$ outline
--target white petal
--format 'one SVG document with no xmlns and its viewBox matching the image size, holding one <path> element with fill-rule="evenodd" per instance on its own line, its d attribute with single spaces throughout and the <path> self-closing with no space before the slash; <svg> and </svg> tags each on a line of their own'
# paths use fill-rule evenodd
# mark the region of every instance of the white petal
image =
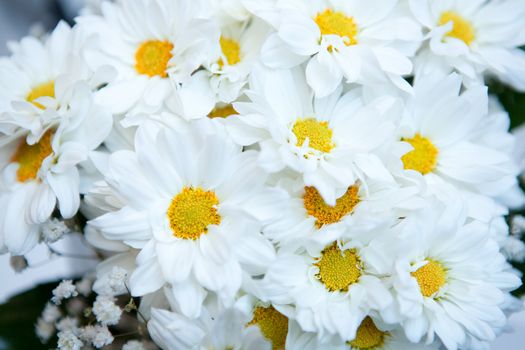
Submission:
<svg viewBox="0 0 525 350">
<path fill-rule="evenodd" d="M 67 219 L 73 217 L 78 210 L 80 204 L 79 183 L 79 176 L 77 168 L 73 168 L 61 174 L 48 173 L 46 179 L 55 194 L 57 198 L 61 215 Z"/>
</svg>

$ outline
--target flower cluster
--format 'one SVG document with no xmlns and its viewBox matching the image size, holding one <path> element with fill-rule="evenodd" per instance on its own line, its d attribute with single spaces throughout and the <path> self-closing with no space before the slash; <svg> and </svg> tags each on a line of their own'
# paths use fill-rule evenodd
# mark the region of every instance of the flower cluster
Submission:
<svg viewBox="0 0 525 350">
<path fill-rule="evenodd" d="M 509 116 L 486 86 L 491 78 L 525 91 L 525 54 L 518 48 L 525 44 L 525 3 L 521 0 L 120 0 L 93 5 L 77 18 L 74 28 L 62 23 L 44 39 L 26 38 L 11 47 L 13 55 L 0 61 L 0 133 L 3 177 L 0 188 L 0 251 L 23 256 L 39 242 L 51 243 L 70 231 L 63 221 L 77 216 L 87 241 L 104 257 L 97 269 L 93 290 L 98 294 L 92 310 L 97 326 L 59 329 L 59 349 L 78 349 L 85 342 L 100 348 L 114 341 L 107 327 L 120 323 L 123 312 L 116 302 L 124 294 L 140 299 L 140 319 L 149 331 L 124 346 L 136 350 L 151 338 L 161 349 L 292 349 L 406 350 L 411 349 L 485 349 L 503 329 L 516 304 L 510 293 L 522 283 L 509 261 L 525 258 L 520 217 L 515 218 L 511 235 L 506 219 L 509 210 L 525 205 L 519 182 L 520 162 L 515 153 L 515 136 L 509 132 Z M 50 305 L 36 326 L 42 337 L 54 331 L 55 313 Z M 71 280 L 56 288 L 54 301 L 78 295 Z"/>
</svg>

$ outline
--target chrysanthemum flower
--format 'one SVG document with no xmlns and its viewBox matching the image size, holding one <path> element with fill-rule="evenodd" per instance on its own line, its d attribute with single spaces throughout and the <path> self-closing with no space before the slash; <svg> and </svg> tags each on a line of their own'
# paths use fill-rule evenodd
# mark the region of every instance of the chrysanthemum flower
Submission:
<svg viewBox="0 0 525 350">
<path fill-rule="evenodd" d="M 397 10 L 398 0 L 377 0 L 364 2 L 357 0 L 320 0 L 314 1 L 286 0 L 273 3 L 268 6 L 262 6 L 259 1 L 245 1 L 252 12 L 266 20 L 275 28 L 276 32 L 270 35 L 263 48 L 262 55 L 263 62 L 273 68 L 290 68 L 307 61 L 306 72 L 307 81 L 318 97 L 325 97 L 333 92 L 345 77 L 348 82 L 364 84 L 392 84 L 409 92 L 410 86 L 401 76 L 411 74 L 412 64 L 408 57 L 412 52 L 408 43 L 418 42 L 421 38 L 421 27 L 405 13 Z"/>
<path fill-rule="evenodd" d="M 90 222 L 97 229 L 108 239 L 120 241 L 140 250 L 137 260 L 137 268 L 131 273 L 130 288 L 133 295 L 142 295 L 153 292 L 168 284 L 172 286 L 173 297 L 184 315 L 191 317 L 199 317 L 202 302 L 208 291 L 213 291 L 227 302 L 231 302 L 244 277 L 262 274 L 275 255 L 274 248 L 260 232 L 261 225 L 279 212 L 278 196 L 274 196 L 274 192 L 264 186 L 265 176 L 257 166 L 255 152 L 243 152 L 218 131 L 207 134 L 201 126 L 193 125 L 182 131 L 176 131 L 165 128 L 161 130 L 152 122 L 139 127 L 135 146 L 137 152 L 119 151 L 111 155 L 105 181 L 125 200 L 125 206 L 117 212 L 108 213 Z"/>
</svg>

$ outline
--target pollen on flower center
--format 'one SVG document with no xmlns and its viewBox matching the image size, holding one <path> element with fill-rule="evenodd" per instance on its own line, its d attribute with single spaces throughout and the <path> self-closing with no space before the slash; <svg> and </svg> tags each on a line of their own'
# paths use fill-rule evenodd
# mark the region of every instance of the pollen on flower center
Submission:
<svg viewBox="0 0 525 350">
<path fill-rule="evenodd" d="M 388 333 L 383 331 L 379 330 L 371 318 L 367 316 L 362 322 L 357 331 L 356 336 L 354 340 L 347 342 L 352 347 L 361 350 L 369 350 L 376 349 L 380 347 L 384 344 L 384 340 Z"/>
<path fill-rule="evenodd" d="M 427 264 L 426 264 L 410 274 L 417 280 L 421 293 L 426 297 L 430 297 L 440 290 L 444 286 L 446 282 L 446 272 L 442 265 L 438 262 L 432 260 L 428 260 Z"/>
<path fill-rule="evenodd" d="M 283 315 L 272 306 L 264 307 L 259 306 L 254 309 L 253 318 L 246 326 L 258 325 L 263 336 L 272 343 L 272 350 L 284 350 L 288 331 L 288 318 Z"/>
<path fill-rule="evenodd" d="M 237 112 L 231 104 L 229 104 L 222 107 L 215 107 L 208 115 L 209 118 L 226 118 L 233 115 L 237 115 L 238 113 Z"/>
<path fill-rule="evenodd" d="M 402 156 L 402 159 L 405 169 L 415 170 L 423 174 L 427 174 L 431 172 L 435 169 L 437 164 L 438 150 L 429 139 L 418 134 L 417 134 L 412 138 L 402 138 L 402 140 L 412 145 L 414 149 Z"/>
<path fill-rule="evenodd" d="M 203 234 L 207 234 L 209 225 L 219 225 L 221 221 L 221 217 L 217 212 L 217 207 L 219 200 L 213 191 L 206 191 L 200 188 L 185 187 L 181 192 L 174 197 L 167 211 L 169 222 L 174 236 L 179 238 L 196 240 Z"/>
<path fill-rule="evenodd" d="M 172 51 L 174 47 L 172 43 L 168 41 L 152 40 L 143 42 L 136 51 L 135 58 L 136 63 L 135 66 L 136 71 L 140 74 L 148 75 L 149 77 L 158 76 L 165 78 L 167 75 L 167 71 L 168 63 L 172 57 Z"/>
<path fill-rule="evenodd" d="M 315 265 L 319 268 L 319 273 L 316 275 L 329 291 L 341 291 L 346 292 L 352 284 L 357 282 L 361 275 L 362 265 L 359 257 L 355 249 L 341 251 L 336 242 L 326 248 L 322 252 L 321 257 Z"/>
<path fill-rule="evenodd" d="M 232 39 L 226 38 L 221 36 L 220 41 L 221 50 L 227 61 L 227 65 L 235 65 L 241 61 L 241 53 L 240 46 L 238 42 Z M 222 58 L 218 62 L 219 66 L 222 68 L 225 64 Z"/>
<path fill-rule="evenodd" d="M 325 11 L 318 13 L 314 20 L 318 26 L 322 35 L 337 35 L 343 38 L 346 45 L 348 46 L 357 44 L 357 40 L 356 38 L 358 31 L 357 25 L 353 17 L 347 16 L 342 12 L 335 12 L 330 9 L 326 9 Z"/>
<path fill-rule="evenodd" d="M 309 215 L 316 218 L 316 226 L 319 228 L 326 224 L 330 224 L 338 222 L 345 216 L 353 211 L 355 207 L 360 201 L 358 194 L 359 189 L 358 185 L 353 185 L 348 188 L 344 195 L 337 199 L 335 206 L 331 206 L 325 203 L 325 202 L 315 187 L 305 187 L 305 191 L 303 198 L 304 207 Z"/>
<path fill-rule="evenodd" d="M 13 156 L 11 158 L 11 162 L 19 163 L 19 167 L 17 171 L 17 180 L 20 182 L 24 182 L 36 179 L 39 170 L 45 158 L 46 158 L 53 153 L 51 144 L 52 138 L 54 132 L 52 130 L 48 130 L 41 138 L 39 142 L 33 145 L 28 145 L 24 137 Z"/>
<path fill-rule="evenodd" d="M 301 147 L 308 138 L 309 141 L 309 147 L 324 153 L 329 153 L 335 146 L 332 140 L 333 133 L 326 121 L 319 121 L 313 118 L 309 118 L 305 119 L 297 119 L 293 126 L 292 131 L 297 139 L 297 146 Z"/>
<path fill-rule="evenodd" d="M 460 15 L 453 11 L 447 11 L 443 12 L 439 20 L 439 25 L 443 25 L 448 23 L 452 21 L 453 25 L 452 30 L 447 33 L 446 32 L 446 36 L 452 37 L 463 41 L 466 45 L 470 46 L 475 38 L 475 31 L 473 26 L 470 22 Z"/>
<path fill-rule="evenodd" d="M 29 93 L 26 98 L 27 101 L 34 104 L 38 108 L 42 109 L 46 108 L 35 100 L 42 97 L 48 97 L 55 98 L 55 85 L 54 81 L 50 81 L 45 83 L 35 86 Z"/>
</svg>

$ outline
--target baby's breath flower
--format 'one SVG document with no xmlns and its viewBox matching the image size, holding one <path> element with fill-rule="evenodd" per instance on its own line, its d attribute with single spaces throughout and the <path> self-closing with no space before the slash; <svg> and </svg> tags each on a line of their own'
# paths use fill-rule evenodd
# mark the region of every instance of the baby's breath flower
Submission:
<svg viewBox="0 0 525 350">
<path fill-rule="evenodd" d="M 130 340 L 132 341 L 128 341 L 122 348 L 122 350 L 145 350 L 143 343 L 136 340 Z"/>
<path fill-rule="evenodd" d="M 69 331 L 63 331 L 58 333 L 58 349 L 61 350 L 80 350 L 84 344 L 83 343 L 73 332 L 68 330 Z"/>
<path fill-rule="evenodd" d="M 63 221 L 56 218 L 52 218 L 42 225 L 42 238 L 44 242 L 49 243 L 53 243 L 57 241 L 62 238 L 64 234 L 68 233 L 70 231 L 66 224 Z"/>
<path fill-rule="evenodd" d="M 52 291 L 53 295 L 51 301 L 57 305 L 60 305 L 62 300 L 77 296 L 78 294 L 75 287 L 72 282 L 71 280 L 64 280 Z"/>
<path fill-rule="evenodd" d="M 95 301 L 93 305 L 93 311 L 98 321 L 103 325 L 116 325 L 119 321 L 122 314 L 122 310 L 115 304 L 115 300 L 113 297 L 105 296 L 98 296 Z"/>
</svg>

